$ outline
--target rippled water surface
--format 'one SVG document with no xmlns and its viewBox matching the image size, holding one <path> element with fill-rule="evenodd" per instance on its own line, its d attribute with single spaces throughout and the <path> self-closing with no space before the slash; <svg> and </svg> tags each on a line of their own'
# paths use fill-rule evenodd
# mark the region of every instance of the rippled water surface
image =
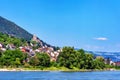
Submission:
<svg viewBox="0 0 120 80">
<path fill-rule="evenodd" d="M 0 80 L 120 80 L 120 71 L 109 71 L 93 72 L 59 72 L 55 71 L 51 72 L 53 71 L 49 72 L 41 72 L 37 71 L 39 72 L 0 72 Z"/>
</svg>

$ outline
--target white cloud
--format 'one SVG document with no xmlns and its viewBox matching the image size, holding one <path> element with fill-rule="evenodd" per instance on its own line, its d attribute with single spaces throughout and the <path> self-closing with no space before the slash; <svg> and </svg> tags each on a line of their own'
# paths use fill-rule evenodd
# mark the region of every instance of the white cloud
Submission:
<svg viewBox="0 0 120 80">
<path fill-rule="evenodd" d="M 97 37 L 99 38 L 95 38 L 93 39 L 98 40 L 105 41 L 109 39 L 105 37 L 104 37 Z"/>
</svg>

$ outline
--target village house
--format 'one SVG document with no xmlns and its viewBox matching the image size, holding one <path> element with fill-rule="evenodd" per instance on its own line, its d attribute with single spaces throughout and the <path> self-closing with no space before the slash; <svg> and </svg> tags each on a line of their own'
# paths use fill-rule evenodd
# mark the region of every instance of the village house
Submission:
<svg viewBox="0 0 120 80">
<path fill-rule="evenodd" d="M 2 43 L 0 43 L 0 50 L 2 51 L 6 51 L 6 49 Z"/>
<path fill-rule="evenodd" d="M 106 59 L 104 59 L 105 64 L 112 65 L 114 65 L 115 67 L 116 63 L 109 58 Z"/>
<path fill-rule="evenodd" d="M 6 48 L 1 48 L 0 50 L 5 51 L 6 51 Z"/>
<path fill-rule="evenodd" d="M 0 44 L 0 48 L 3 48 L 3 46 L 4 45 Z"/>
<path fill-rule="evenodd" d="M 116 63 L 111 60 L 110 63 L 110 65 L 114 65 L 115 67 Z"/>
<path fill-rule="evenodd" d="M 118 61 L 116 62 L 115 63 L 116 66 L 120 66 L 120 61 Z"/>
<path fill-rule="evenodd" d="M 30 46 L 26 46 L 22 47 L 22 46 L 18 48 L 24 53 L 26 53 L 30 56 L 34 56 L 35 55 L 35 51 L 33 51 L 33 50 Z"/>
<path fill-rule="evenodd" d="M 16 48 L 13 44 L 7 44 L 6 47 L 6 49 L 13 50 L 17 49 Z"/>
</svg>

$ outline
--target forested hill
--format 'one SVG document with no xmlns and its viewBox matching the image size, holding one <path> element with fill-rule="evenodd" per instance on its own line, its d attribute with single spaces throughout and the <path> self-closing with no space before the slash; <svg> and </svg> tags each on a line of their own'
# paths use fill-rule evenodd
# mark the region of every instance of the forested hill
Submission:
<svg viewBox="0 0 120 80">
<path fill-rule="evenodd" d="M 17 37 L 18 38 L 22 38 L 28 40 L 30 40 L 32 38 L 32 34 L 31 34 L 25 30 L 23 29 L 19 26 L 15 24 L 15 23 L 8 20 L 0 16 L 0 32 L 3 33 L 13 36 Z"/>
</svg>

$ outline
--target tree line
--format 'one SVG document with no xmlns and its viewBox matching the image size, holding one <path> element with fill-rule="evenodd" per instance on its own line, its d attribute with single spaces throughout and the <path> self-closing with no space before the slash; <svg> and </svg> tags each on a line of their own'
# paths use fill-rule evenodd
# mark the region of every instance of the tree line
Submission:
<svg viewBox="0 0 120 80">
<path fill-rule="evenodd" d="M 62 66 L 66 67 L 70 69 L 76 68 L 81 69 L 101 69 L 105 68 L 105 66 L 104 59 L 101 57 L 95 58 L 94 55 L 90 54 L 91 53 L 87 53 L 82 49 L 76 50 L 75 51 L 73 47 L 64 47 L 62 50 L 62 51 L 58 57 L 57 62 L 60 66 Z"/>
<path fill-rule="evenodd" d="M 33 67 L 36 68 L 44 68 L 53 66 L 56 67 L 65 67 L 69 69 L 75 69 L 73 68 L 84 69 L 104 69 L 105 67 L 104 59 L 101 57 L 99 57 L 95 58 L 94 55 L 90 54 L 91 53 L 86 53 L 83 49 L 77 50 L 76 50 L 72 47 L 64 47 L 58 57 L 56 61 L 57 62 L 51 62 L 50 57 L 47 53 L 36 53 L 34 57 L 33 55 L 32 57 L 27 54 L 28 53 L 23 53 L 19 50 L 8 50 L 4 52 L 0 51 L 0 67 L 5 67 L 18 68 L 16 67 L 29 68 Z"/>
</svg>

